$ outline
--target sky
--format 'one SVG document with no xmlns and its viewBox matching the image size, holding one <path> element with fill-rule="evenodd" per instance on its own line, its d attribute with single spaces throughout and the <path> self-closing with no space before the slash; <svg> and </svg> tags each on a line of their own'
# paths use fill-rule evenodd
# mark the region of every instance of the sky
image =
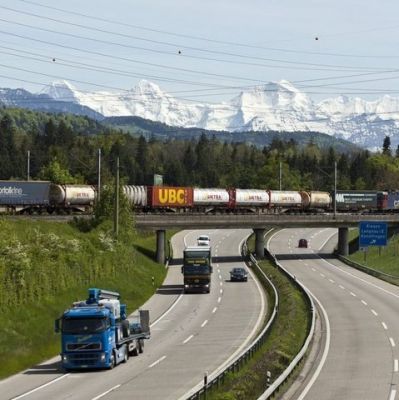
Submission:
<svg viewBox="0 0 399 400">
<path fill-rule="evenodd" d="M 234 98 L 240 91 L 272 81 L 287 80 L 316 101 L 341 95 L 374 100 L 386 94 L 399 97 L 399 2 L 395 0 L 382 0 L 378 2 L 369 0 L 215 0 L 117 0 L 113 1 L 97 0 L 0 0 L 0 88 L 23 88 L 36 93 L 53 81 L 66 80 L 82 91 L 124 92 L 134 87 L 142 78 L 155 83 L 172 96 L 188 102 L 216 103 Z"/>
</svg>

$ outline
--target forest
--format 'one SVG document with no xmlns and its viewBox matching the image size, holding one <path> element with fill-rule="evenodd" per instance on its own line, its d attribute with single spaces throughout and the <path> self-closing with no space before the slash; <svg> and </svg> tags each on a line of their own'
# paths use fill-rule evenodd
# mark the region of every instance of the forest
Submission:
<svg viewBox="0 0 399 400">
<path fill-rule="evenodd" d="M 152 185 L 154 173 L 163 175 L 164 185 L 211 187 L 228 187 L 278 189 L 281 164 L 282 190 L 332 190 L 334 182 L 334 163 L 337 162 L 337 189 L 375 189 L 394 190 L 399 189 L 399 149 L 392 150 L 389 137 L 385 138 L 381 151 L 377 153 L 362 149 L 350 149 L 346 152 L 338 151 L 332 146 L 321 148 L 311 140 L 299 143 L 292 139 L 285 141 L 276 136 L 269 145 L 262 147 L 241 143 L 222 142 L 216 136 L 203 134 L 197 139 L 186 140 L 138 136 L 102 124 L 86 117 L 57 114 L 50 114 L 19 109 L 2 108 L 0 112 L 0 179 L 27 179 L 28 151 L 30 158 L 30 179 L 50 180 L 57 183 L 75 183 L 96 184 L 98 172 L 98 152 L 101 148 L 101 168 L 102 182 L 110 181 L 115 174 L 116 158 L 120 159 L 120 174 L 125 184 Z"/>
</svg>

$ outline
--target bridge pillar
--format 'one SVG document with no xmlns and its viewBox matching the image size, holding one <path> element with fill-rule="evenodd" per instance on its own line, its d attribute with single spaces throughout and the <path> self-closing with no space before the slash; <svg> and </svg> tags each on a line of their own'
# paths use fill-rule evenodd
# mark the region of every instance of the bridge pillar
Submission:
<svg viewBox="0 0 399 400">
<path fill-rule="evenodd" d="M 263 229 L 254 229 L 255 237 L 255 251 L 257 259 L 263 259 L 264 257 L 264 251 L 265 245 L 264 238 L 265 230 Z"/>
<path fill-rule="evenodd" d="M 165 261 L 165 230 L 157 230 L 156 233 L 156 261 L 159 263 L 163 264 Z"/>
<path fill-rule="evenodd" d="M 349 231 L 348 227 L 339 227 L 338 230 L 338 254 L 340 255 L 347 256 L 349 253 L 348 235 Z"/>
</svg>

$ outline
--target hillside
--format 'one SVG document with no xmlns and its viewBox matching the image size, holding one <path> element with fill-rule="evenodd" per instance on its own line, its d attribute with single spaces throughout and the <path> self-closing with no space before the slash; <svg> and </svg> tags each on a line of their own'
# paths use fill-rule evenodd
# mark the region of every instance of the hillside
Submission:
<svg viewBox="0 0 399 400">
<path fill-rule="evenodd" d="M 144 119 L 139 117 L 108 117 L 103 120 L 102 124 L 116 129 L 120 129 L 133 135 L 142 135 L 148 139 L 152 137 L 163 140 L 168 139 L 183 139 L 185 140 L 198 139 L 204 134 L 211 137 L 214 136 L 217 140 L 230 143 L 239 142 L 260 147 L 270 145 L 275 138 L 287 142 L 293 139 L 298 145 L 303 146 L 311 142 L 322 148 L 332 147 L 338 152 L 349 152 L 359 150 L 358 146 L 346 140 L 318 132 L 279 132 L 275 131 L 259 132 L 252 131 L 246 132 L 237 132 L 217 131 L 194 128 L 182 128 L 169 126 L 162 123 Z"/>
</svg>

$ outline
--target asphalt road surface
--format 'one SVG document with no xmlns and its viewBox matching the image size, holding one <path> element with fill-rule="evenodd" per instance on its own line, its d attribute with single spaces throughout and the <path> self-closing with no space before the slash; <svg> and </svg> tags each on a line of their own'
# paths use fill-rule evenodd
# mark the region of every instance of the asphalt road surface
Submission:
<svg viewBox="0 0 399 400">
<path fill-rule="evenodd" d="M 229 270 L 234 266 L 242 266 L 239 256 L 239 248 L 243 238 L 249 234 L 249 230 L 209 230 L 205 231 L 182 231 L 173 238 L 174 257 L 181 260 L 184 244 L 194 245 L 200 233 L 210 234 L 214 260 L 211 294 L 182 294 L 182 276 L 180 270 L 181 266 L 178 262 L 170 266 L 167 278 L 163 286 L 142 308 L 150 310 L 152 338 L 145 342 L 144 353 L 136 357 L 131 357 L 128 362 L 108 371 L 95 371 L 63 373 L 59 370 L 59 357 L 37 366 L 0 382 L 0 399 L 25 399 L 29 400 L 48 399 L 92 399 L 135 399 L 139 400 L 156 399 L 173 399 L 184 398 L 194 386 L 201 384 L 205 371 L 211 376 L 244 348 L 255 336 L 262 324 L 266 310 L 265 298 L 261 289 L 252 274 L 246 282 L 229 282 Z"/>
<path fill-rule="evenodd" d="M 393 400 L 398 398 L 399 358 L 399 288 L 370 276 L 347 266 L 329 255 L 336 243 L 336 229 L 285 229 L 274 235 L 269 242 L 271 251 L 276 254 L 281 264 L 293 274 L 310 290 L 324 310 L 327 321 L 321 364 L 295 399 L 318 400 Z M 309 248 L 297 248 L 300 237 L 309 240 Z"/>
</svg>

